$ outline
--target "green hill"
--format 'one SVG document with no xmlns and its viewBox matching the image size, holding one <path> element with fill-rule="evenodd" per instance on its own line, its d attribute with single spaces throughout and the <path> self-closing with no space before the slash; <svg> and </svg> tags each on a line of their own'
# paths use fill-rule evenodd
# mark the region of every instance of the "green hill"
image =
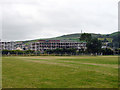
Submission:
<svg viewBox="0 0 120 90">
<path fill-rule="evenodd" d="M 110 42 L 112 42 L 113 38 L 119 34 L 120 34 L 120 32 L 115 32 L 111 34 L 99 34 L 89 33 L 93 36 L 91 37 L 95 37 L 99 39 L 100 40 L 104 40 L 105 38 Z M 53 38 L 48 38 L 50 39 L 54 40 L 52 39 L 57 40 L 70 40 L 79 41 L 79 39 L 81 35 L 81 33 L 78 33 L 74 34 L 70 34 L 57 37 Z"/>
<path fill-rule="evenodd" d="M 40 39 L 31 40 L 27 41 L 22 41 L 27 44 L 27 43 L 31 42 L 35 42 L 39 40 L 66 40 L 79 41 L 79 39 L 81 35 L 81 33 L 75 33 L 77 34 L 72 34 L 64 35 L 57 37 L 52 38 Z M 107 34 L 99 34 L 89 33 L 93 36 L 91 37 L 95 37 L 99 39 L 100 40 L 104 40 L 105 38 L 110 42 L 112 42 L 113 38 L 117 35 L 120 34 L 120 32 L 113 32 L 115 33 Z"/>
</svg>

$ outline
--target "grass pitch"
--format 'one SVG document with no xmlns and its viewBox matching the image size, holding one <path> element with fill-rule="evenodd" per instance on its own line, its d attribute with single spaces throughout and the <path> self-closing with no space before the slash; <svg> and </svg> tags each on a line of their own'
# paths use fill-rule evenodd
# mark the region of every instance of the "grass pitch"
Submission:
<svg viewBox="0 0 120 90">
<path fill-rule="evenodd" d="M 3 76 L 2 80 L 3 88 L 117 88 L 118 86 L 118 57 L 116 56 L 33 56 L 25 57 L 15 56 L 13 57 L 3 57 L 3 69 L 2 67 Z"/>
</svg>

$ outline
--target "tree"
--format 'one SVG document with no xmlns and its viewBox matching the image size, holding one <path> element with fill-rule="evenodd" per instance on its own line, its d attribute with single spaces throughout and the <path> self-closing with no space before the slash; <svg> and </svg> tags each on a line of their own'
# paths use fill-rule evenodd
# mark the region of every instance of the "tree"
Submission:
<svg viewBox="0 0 120 90">
<path fill-rule="evenodd" d="M 87 42 L 91 40 L 92 38 L 91 34 L 86 33 L 82 33 L 84 34 L 81 34 L 80 41 L 86 41 Z"/>
<path fill-rule="evenodd" d="M 113 55 L 113 51 L 111 49 L 107 48 L 103 49 L 100 51 L 104 54 L 102 55 Z"/>
<path fill-rule="evenodd" d="M 101 50 L 102 45 L 101 41 L 96 38 L 91 39 L 90 41 L 88 41 L 86 45 L 87 49 L 88 52 L 91 53 L 96 54 L 94 53 L 99 53 Z"/>
<path fill-rule="evenodd" d="M 117 48 L 120 48 L 120 32 L 118 33 L 113 37 L 113 42 L 112 40 L 113 46 L 115 49 Z"/>
</svg>

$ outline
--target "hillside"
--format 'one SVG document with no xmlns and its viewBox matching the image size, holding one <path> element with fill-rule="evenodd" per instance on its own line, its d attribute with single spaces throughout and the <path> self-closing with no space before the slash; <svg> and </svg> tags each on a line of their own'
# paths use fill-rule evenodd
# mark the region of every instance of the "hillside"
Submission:
<svg viewBox="0 0 120 90">
<path fill-rule="evenodd" d="M 79 43 L 79 39 L 81 35 L 81 33 L 78 33 L 74 34 L 70 34 L 57 37 L 44 39 L 38 39 L 26 41 L 22 41 L 25 43 L 34 42 L 40 40 L 67 40 L 78 41 Z M 89 33 L 93 36 L 91 37 L 95 37 L 99 39 L 100 40 L 104 40 L 105 38 L 110 42 L 112 42 L 113 38 L 117 35 L 120 34 L 120 32 L 113 32 L 115 33 L 107 34 L 99 34 Z"/>
</svg>

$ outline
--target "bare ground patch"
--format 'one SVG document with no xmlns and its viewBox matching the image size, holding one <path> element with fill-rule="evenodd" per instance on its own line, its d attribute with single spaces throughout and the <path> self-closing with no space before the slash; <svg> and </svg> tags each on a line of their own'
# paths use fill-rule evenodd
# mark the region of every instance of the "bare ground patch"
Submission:
<svg viewBox="0 0 120 90">
<path fill-rule="evenodd" d="M 39 63 L 44 63 L 44 64 L 53 64 L 53 65 L 59 65 L 59 66 L 70 66 L 70 67 L 73 66 L 73 64 L 70 64 L 70 63 L 75 63 L 75 64 L 86 64 L 86 65 L 94 65 L 94 66 L 104 66 L 104 67 L 118 68 L 118 66 L 115 65 L 111 65 L 111 64 L 96 64 L 96 63 L 83 63 L 83 62 L 79 62 L 79 61 L 61 61 L 61 60 L 57 60 L 56 61 L 55 60 L 53 61 L 53 59 L 49 58 L 49 60 L 48 59 L 46 59 L 44 57 L 45 61 L 40 60 L 38 61 L 38 60 L 26 60 L 26 61 L 31 61 L 31 62 L 39 62 Z M 36 59 L 35 57 L 34 59 Z M 66 62 L 65 64 L 64 62 Z M 51 61 L 48 61 L 51 60 Z M 46 61 L 46 60 L 48 60 Z M 69 62 L 71 62 L 69 63 Z M 33 59 L 33 58 L 32 58 Z M 40 58 L 39 58 L 40 59 Z M 41 59 L 42 59 L 42 58 Z"/>
<path fill-rule="evenodd" d="M 100 57 L 119 57 L 117 56 L 97 56 Z"/>
<path fill-rule="evenodd" d="M 66 64 L 57 62 L 55 62 L 43 61 L 31 60 L 27 60 L 25 61 L 38 63 L 45 64 L 54 65 L 67 67 L 72 68 L 80 69 L 80 65 L 67 64 L 66 62 Z M 91 65 L 100 66 L 104 66 L 106 65 L 92 63 L 78 63 L 81 64 Z M 110 75 L 114 75 L 111 73 L 106 72 L 102 71 L 99 71 L 95 69 L 93 70 L 96 72 L 98 72 Z M 87 67 L 83 69 L 88 69 L 90 67 Z M 114 68 L 119 68 L 117 67 L 111 67 Z M 107 65 L 106 67 L 108 67 Z"/>
<path fill-rule="evenodd" d="M 47 60 L 52 59 L 79 59 L 79 58 L 81 59 L 84 58 L 82 59 L 87 58 L 95 58 L 97 57 L 88 56 L 90 57 L 86 56 L 87 57 L 79 56 L 31 56 L 29 57 L 18 57 L 20 58 L 24 58 L 37 59 L 49 59 Z"/>
</svg>

